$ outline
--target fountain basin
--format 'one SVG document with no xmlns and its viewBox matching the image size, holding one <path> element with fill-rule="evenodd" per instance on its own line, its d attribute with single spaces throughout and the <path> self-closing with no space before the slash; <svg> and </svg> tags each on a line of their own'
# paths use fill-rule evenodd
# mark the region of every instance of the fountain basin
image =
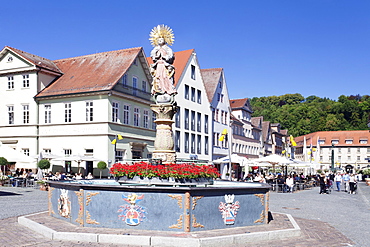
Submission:
<svg viewBox="0 0 370 247">
<path fill-rule="evenodd" d="M 215 180 L 212 185 L 181 186 L 180 185 L 164 186 L 141 184 L 120 184 L 113 180 L 79 180 L 75 181 L 49 181 L 49 215 L 80 226 L 91 227 L 152 230 L 184 232 L 230 228 L 262 224 L 267 223 L 269 192 L 270 187 L 266 184 L 254 183 L 247 183 Z"/>
</svg>

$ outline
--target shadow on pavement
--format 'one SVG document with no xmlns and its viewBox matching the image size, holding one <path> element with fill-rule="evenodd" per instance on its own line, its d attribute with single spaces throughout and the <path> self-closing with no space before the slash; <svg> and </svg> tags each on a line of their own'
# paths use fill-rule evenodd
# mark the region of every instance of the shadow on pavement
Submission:
<svg viewBox="0 0 370 247">
<path fill-rule="evenodd" d="M 0 191 L 0 196 L 12 196 L 21 195 L 21 194 L 10 192 Z"/>
</svg>

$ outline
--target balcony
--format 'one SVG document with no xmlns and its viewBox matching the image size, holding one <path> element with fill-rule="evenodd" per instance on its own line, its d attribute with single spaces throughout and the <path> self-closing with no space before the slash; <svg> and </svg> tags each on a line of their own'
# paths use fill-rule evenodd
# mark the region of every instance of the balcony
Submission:
<svg viewBox="0 0 370 247">
<path fill-rule="evenodd" d="M 126 94 L 135 96 L 142 99 L 150 101 L 151 99 L 151 93 L 149 92 L 144 91 L 137 88 L 135 88 L 131 86 L 125 85 L 124 87 L 121 83 L 120 85 L 116 85 L 114 89 L 115 91 Z"/>
</svg>

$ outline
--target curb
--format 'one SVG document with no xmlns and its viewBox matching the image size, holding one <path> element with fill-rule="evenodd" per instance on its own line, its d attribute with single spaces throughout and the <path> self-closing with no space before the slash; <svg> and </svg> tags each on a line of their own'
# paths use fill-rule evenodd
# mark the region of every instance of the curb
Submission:
<svg viewBox="0 0 370 247">
<path fill-rule="evenodd" d="M 289 229 L 270 231 L 230 235 L 215 237 L 209 237 L 199 238 L 195 237 L 191 238 L 152 236 L 142 236 L 107 234 L 84 233 L 66 232 L 58 232 L 43 225 L 33 221 L 26 217 L 39 214 L 46 212 L 37 213 L 18 217 L 18 223 L 38 233 L 51 240 L 64 240 L 84 242 L 91 242 L 111 244 L 120 244 L 125 243 L 125 245 L 140 246 L 149 246 L 194 247 L 202 247 L 225 246 L 242 245 L 246 243 L 252 243 L 257 241 L 276 240 L 298 237 L 301 235 L 301 229 L 294 219 L 290 214 L 285 214 L 294 227 Z"/>
</svg>

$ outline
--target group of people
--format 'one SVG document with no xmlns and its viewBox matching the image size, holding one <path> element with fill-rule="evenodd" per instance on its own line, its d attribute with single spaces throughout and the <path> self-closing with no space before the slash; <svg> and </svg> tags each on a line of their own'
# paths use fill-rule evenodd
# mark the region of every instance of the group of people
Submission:
<svg viewBox="0 0 370 247">
<path fill-rule="evenodd" d="M 20 178 L 31 179 L 29 178 L 34 178 L 35 175 L 33 171 L 31 170 L 33 169 L 28 169 L 20 168 L 22 169 L 17 168 L 15 172 L 14 177 Z"/>
<path fill-rule="evenodd" d="M 46 175 L 45 176 L 46 178 L 52 180 L 75 180 L 88 179 L 92 179 L 94 178 L 91 172 L 89 172 L 87 176 L 83 177 L 82 173 L 75 173 L 67 174 L 64 172 L 56 172 L 55 174 L 52 172 L 50 172 Z"/>
<path fill-rule="evenodd" d="M 350 174 L 346 172 L 342 173 L 341 172 L 337 172 L 336 174 L 332 173 L 326 174 L 322 173 L 319 178 L 320 184 L 320 194 L 328 193 L 327 192 L 327 190 L 333 188 L 334 182 L 336 186 L 336 190 L 340 193 L 341 189 L 342 184 L 344 187 L 344 192 L 348 192 L 350 194 L 354 194 L 356 193 L 357 185 L 357 181 L 359 181 L 360 180 L 357 174 L 353 174 L 353 173 Z"/>
</svg>

